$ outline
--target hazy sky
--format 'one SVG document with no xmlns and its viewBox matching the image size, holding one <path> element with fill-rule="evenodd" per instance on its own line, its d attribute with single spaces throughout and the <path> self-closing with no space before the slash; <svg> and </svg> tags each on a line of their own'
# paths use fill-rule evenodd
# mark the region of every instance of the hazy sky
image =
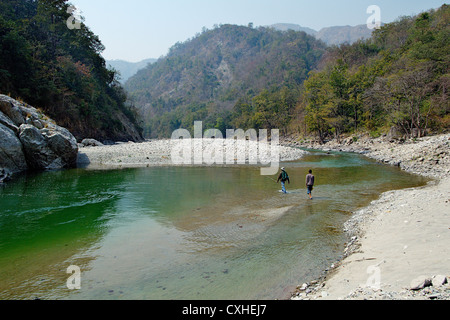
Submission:
<svg viewBox="0 0 450 320">
<path fill-rule="evenodd" d="M 216 24 L 229 24 L 248 25 L 251 21 L 255 27 L 271 25 L 277 23 L 292 23 L 318 30 L 324 27 L 334 26 L 366 24 L 368 18 L 367 9 L 370 5 L 378 5 L 381 10 L 382 21 L 387 23 L 396 20 L 399 16 L 414 15 L 426 10 L 439 7 L 449 1 L 426 0 L 241 0 L 68 0 L 81 11 L 86 23 L 94 33 L 98 35 L 106 48 L 103 55 L 106 59 L 121 59 L 134 62 L 149 58 L 158 58 L 167 53 L 169 48 L 177 42 L 182 42 L 193 37 L 205 27 L 211 29 Z"/>
</svg>

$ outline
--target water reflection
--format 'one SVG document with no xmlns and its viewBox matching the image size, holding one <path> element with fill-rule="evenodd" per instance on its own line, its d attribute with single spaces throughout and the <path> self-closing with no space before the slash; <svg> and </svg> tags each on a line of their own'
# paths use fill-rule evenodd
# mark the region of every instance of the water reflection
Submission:
<svg viewBox="0 0 450 320">
<path fill-rule="evenodd" d="M 123 190 L 120 185 L 128 179 L 134 179 L 133 175 L 119 175 L 113 172 L 103 173 L 100 180 L 95 172 L 87 172 L 76 170 L 23 175 L 0 191 L 1 212 L 0 217 L 0 289 L 0 298 L 32 299 L 37 297 L 44 298 L 49 289 L 64 287 L 67 276 L 64 269 L 70 266 L 66 262 L 79 252 L 92 247 L 106 232 L 107 217 L 114 211 L 114 202 L 118 200 Z M 86 265 L 88 261 L 73 261 L 81 265 Z"/>
</svg>

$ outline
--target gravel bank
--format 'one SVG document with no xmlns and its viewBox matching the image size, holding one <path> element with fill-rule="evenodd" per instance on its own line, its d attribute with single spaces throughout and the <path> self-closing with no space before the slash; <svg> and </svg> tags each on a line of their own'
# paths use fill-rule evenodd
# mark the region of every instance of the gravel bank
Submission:
<svg viewBox="0 0 450 320">
<path fill-rule="evenodd" d="M 172 160 L 172 150 L 174 145 L 171 140 L 154 140 L 141 143 L 125 143 L 108 146 L 100 146 L 90 147 L 80 146 L 78 160 L 78 166 L 90 169 L 109 168 L 152 167 L 150 166 L 171 166 L 175 165 Z M 263 143 L 249 142 L 249 145 L 244 141 L 237 141 L 235 145 L 231 149 L 234 162 L 237 163 L 242 155 L 246 155 L 245 159 L 248 163 L 249 157 L 248 150 L 261 150 L 256 157 L 258 164 L 263 163 L 270 163 L 270 150 L 268 145 Z M 218 144 L 224 146 L 222 150 L 213 146 L 214 140 L 209 139 L 198 140 L 192 139 L 192 163 L 194 163 L 194 155 L 198 149 L 197 144 L 202 142 L 203 151 L 205 155 L 211 153 L 210 150 L 217 150 L 223 154 L 224 164 L 228 150 L 225 143 L 226 139 Z M 287 146 L 278 146 L 281 161 L 290 161 L 299 159 L 308 153 L 300 149 Z"/>
<path fill-rule="evenodd" d="M 345 226 L 344 231 L 348 234 L 349 242 L 345 250 L 343 260 L 332 264 L 326 278 L 300 285 L 291 300 L 450 300 L 450 249 L 448 245 L 450 241 L 450 135 L 446 134 L 403 142 L 384 138 L 374 139 L 347 139 L 340 143 L 332 142 L 325 145 L 319 145 L 312 143 L 299 143 L 292 139 L 284 140 L 285 145 L 296 146 L 327 151 L 340 151 L 361 153 L 388 165 L 400 166 L 403 170 L 435 179 L 426 187 L 387 192 L 369 206 L 355 213 Z"/>
<path fill-rule="evenodd" d="M 350 152 L 359 153 L 385 164 L 397 166 L 408 172 L 418 174 L 432 178 L 441 179 L 450 175 L 450 134 L 427 137 L 405 141 L 396 139 L 390 139 L 383 137 L 372 139 L 365 136 L 345 139 L 339 143 L 335 140 L 322 145 L 317 143 L 305 142 L 300 142 L 294 137 L 284 139 L 281 145 L 288 146 L 327 151 Z"/>
</svg>

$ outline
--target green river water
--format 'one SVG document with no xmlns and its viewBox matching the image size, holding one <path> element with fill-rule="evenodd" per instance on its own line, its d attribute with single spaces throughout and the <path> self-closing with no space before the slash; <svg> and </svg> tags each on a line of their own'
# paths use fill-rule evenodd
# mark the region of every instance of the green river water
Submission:
<svg viewBox="0 0 450 320">
<path fill-rule="evenodd" d="M 165 167 L 98 171 L 81 169 L 24 175 L 0 189 L 0 299 L 135 299 L 216 300 L 277 299 L 286 295 L 292 287 L 319 277 L 327 267 L 341 257 L 347 239 L 342 230 L 344 222 L 359 208 L 367 205 L 384 191 L 424 185 L 428 180 L 403 172 L 397 168 L 381 165 L 360 155 L 313 153 L 298 161 L 284 164 L 292 180 L 286 195 L 279 193 L 280 187 L 268 177 L 261 176 L 259 167 Z M 81 290 L 69 290 L 67 268 L 73 265 L 80 267 Z M 308 200 L 303 180 L 310 168 L 317 177 L 313 201 Z"/>
</svg>

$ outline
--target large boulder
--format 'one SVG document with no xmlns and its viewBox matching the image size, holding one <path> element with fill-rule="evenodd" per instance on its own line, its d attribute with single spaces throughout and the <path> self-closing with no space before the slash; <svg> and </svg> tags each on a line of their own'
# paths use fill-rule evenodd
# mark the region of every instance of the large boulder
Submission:
<svg viewBox="0 0 450 320">
<path fill-rule="evenodd" d="M 28 169 L 39 170 L 57 170 L 76 166 L 78 147 L 76 139 L 68 130 L 57 125 L 53 120 L 49 118 L 40 111 L 30 106 L 4 95 L 0 95 L 0 168 L 3 168 L 13 173 L 24 171 Z"/>
<path fill-rule="evenodd" d="M 48 144 L 46 140 L 42 134 L 37 128 L 32 125 L 21 125 L 19 129 L 19 138 L 24 148 L 25 153 L 28 164 L 30 168 L 35 170 L 44 169 L 48 169 L 49 165 L 57 159 L 57 156 L 48 148 Z"/>
<path fill-rule="evenodd" d="M 17 173 L 22 171 L 27 170 L 27 164 L 23 149 L 21 142 L 14 131 L 8 127 L 0 123 L 0 167 L 8 170 L 13 173 Z"/>
<path fill-rule="evenodd" d="M 52 129 L 45 128 L 40 130 L 32 125 L 24 124 L 19 127 L 19 138 L 22 143 L 29 168 L 36 170 L 57 170 L 59 169 L 75 167 L 78 152 L 78 148 L 76 140 L 66 129 L 56 126 Z"/>
<path fill-rule="evenodd" d="M 49 148 L 59 157 L 60 157 L 63 163 L 63 167 L 68 168 L 76 167 L 77 164 L 78 146 L 76 138 L 66 129 L 55 125 L 52 129 L 45 128 L 40 131 L 47 140 Z"/>
</svg>

